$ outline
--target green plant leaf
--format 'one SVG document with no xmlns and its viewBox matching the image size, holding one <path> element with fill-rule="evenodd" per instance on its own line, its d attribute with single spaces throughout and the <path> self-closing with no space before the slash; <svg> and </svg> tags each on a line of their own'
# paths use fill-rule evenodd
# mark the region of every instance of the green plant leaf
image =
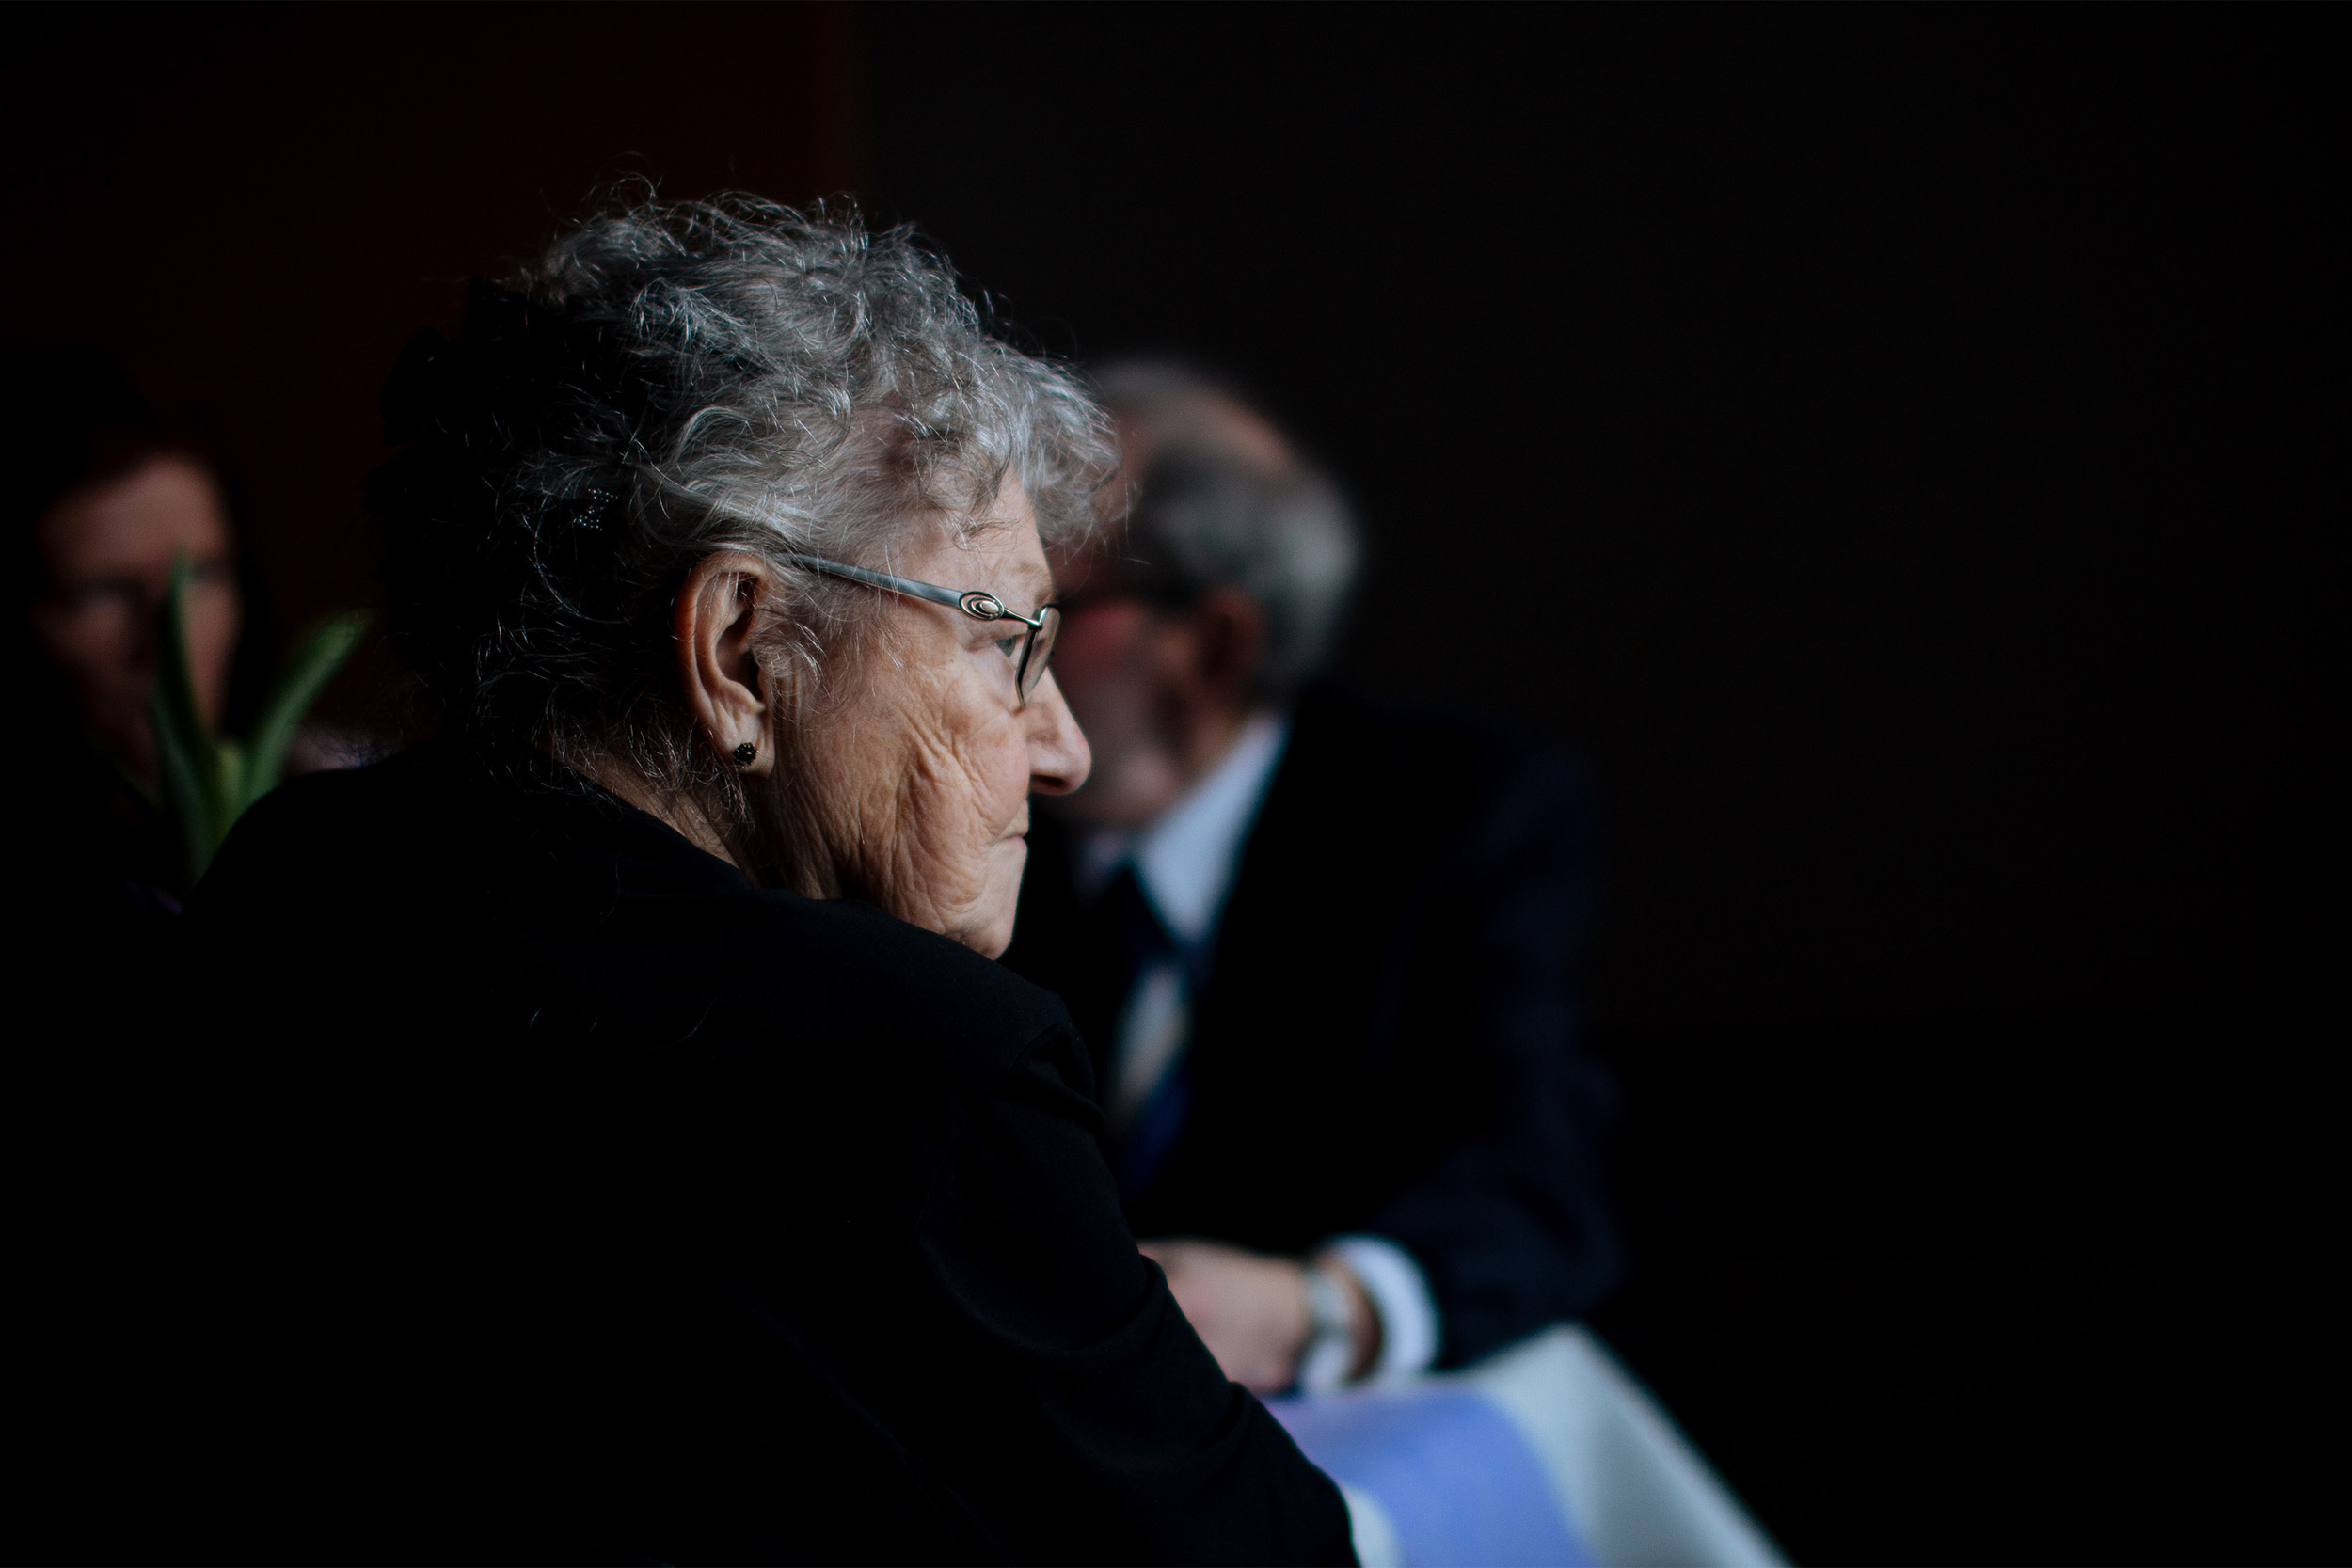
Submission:
<svg viewBox="0 0 2352 1568">
<path fill-rule="evenodd" d="M 164 602 L 156 686 L 150 702 L 150 718 L 156 743 L 164 810 L 180 834 L 189 886 L 200 879 L 242 812 L 278 784 L 289 747 L 302 718 L 354 650 L 369 624 L 364 611 L 326 617 L 304 634 L 272 689 L 248 746 L 209 733 L 195 698 L 185 636 L 186 596 L 193 570 L 185 555 L 176 560 Z"/>
<path fill-rule="evenodd" d="M 248 760 L 245 750 L 233 737 L 215 736 L 215 746 L 219 777 L 219 798 L 227 806 L 216 824 L 215 847 L 224 841 L 235 819 L 251 801 L 246 793 Z"/>
<path fill-rule="evenodd" d="M 286 754 L 301 720 L 357 647 L 370 622 L 365 611 L 350 611 L 327 617 L 313 625 L 298 641 L 272 689 L 254 730 L 236 802 L 240 812 L 280 783 Z"/>
<path fill-rule="evenodd" d="M 190 886 L 203 874 L 225 829 L 218 826 L 226 801 L 221 790 L 223 781 L 218 752 L 201 719 L 193 689 L 185 641 L 185 602 L 192 566 L 183 554 L 175 561 L 164 601 L 156 682 L 149 705 L 165 808 L 180 832 Z"/>
</svg>

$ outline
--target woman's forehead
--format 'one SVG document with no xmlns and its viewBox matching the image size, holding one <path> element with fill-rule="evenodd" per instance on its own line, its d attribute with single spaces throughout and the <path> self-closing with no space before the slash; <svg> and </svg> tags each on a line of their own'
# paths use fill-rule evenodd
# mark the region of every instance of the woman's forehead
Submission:
<svg viewBox="0 0 2352 1568">
<path fill-rule="evenodd" d="M 985 587 L 1006 597 L 1032 592 L 1040 604 L 1052 591 L 1053 577 L 1036 524 L 1034 511 L 1019 483 L 1008 482 L 976 528 L 959 531 L 941 543 L 949 546 L 940 558 L 956 562 L 954 569 L 976 578 L 971 586 Z"/>
</svg>

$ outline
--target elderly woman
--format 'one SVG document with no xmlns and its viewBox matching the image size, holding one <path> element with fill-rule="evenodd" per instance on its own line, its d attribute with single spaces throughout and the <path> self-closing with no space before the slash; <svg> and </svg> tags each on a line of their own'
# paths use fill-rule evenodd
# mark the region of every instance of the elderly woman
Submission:
<svg viewBox="0 0 2352 1568">
<path fill-rule="evenodd" d="M 666 1560 L 1336 1561 L 1351 1553 L 1344 1503 L 1253 1398 L 1223 1378 L 1122 1223 L 1084 1051 L 1059 1002 L 993 962 L 1011 937 L 1031 794 L 1075 789 L 1089 757 L 1047 668 L 1057 622 L 1044 546 L 1087 524 L 1111 465 L 1099 413 L 1066 376 L 988 336 L 944 264 L 908 240 L 826 216 L 743 203 L 615 211 L 581 225 L 508 289 L 476 284 L 454 341 L 420 333 L 384 396 L 394 459 L 371 479 L 397 646 L 445 719 L 437 740 L 374 768 L 297 781 L 247 816 L 189 908 L 199 973 L 241 1045 L 203 1053 L 210 1166 L 230 1173 L 202 1198 L 203 1357 L 180 1408 L 207 1421 L 208 1500 L 271 1553 Z"/>
</svg>

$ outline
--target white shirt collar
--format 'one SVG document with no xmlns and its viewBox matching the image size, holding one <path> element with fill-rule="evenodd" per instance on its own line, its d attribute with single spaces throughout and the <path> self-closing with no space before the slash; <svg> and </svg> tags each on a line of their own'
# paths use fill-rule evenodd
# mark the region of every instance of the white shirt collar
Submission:
<svg viewBox="0 0 2352 1568">
<path fill-rule="evenodd" d="M 1091 900 L 1123 864 L 1134 864 L 1142 890 L 1172 937 L 1186 946 L 1199 946 L 1210 937 L 1237 870 L 1241 851 L 1284 748 L 1291 725 L 1288 715 L 1263 713 L 1250 718 L 1224 759 L 1153 823 L 1139 832 L 1098 830 L 1084 840 L 1076 864 L 1079 896 Z"/>
</svg>

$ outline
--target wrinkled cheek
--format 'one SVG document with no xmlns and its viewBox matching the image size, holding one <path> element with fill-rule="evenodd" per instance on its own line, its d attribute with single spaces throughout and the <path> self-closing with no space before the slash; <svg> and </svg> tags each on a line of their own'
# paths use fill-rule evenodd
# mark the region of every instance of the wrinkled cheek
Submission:
<svg viewBox="0 0 2352 1568">
<path fill-rule="evenodd" d="M 997 858 L 992 834 L 968 801 L 951 802 L 934 822 L 931 846 L 933 882 L 942 918 L 949 929 L 960 929 L 983 914 L 1001 875 L 992 863 Z"/>
<path fill-rule="evenodd" d="M 934 930 L 945 930 L 968 895 L 962 824 L 966 812 L 924 771 L 910 767 L 888 791 L 877 791 L 870 804 L 861 812 L 857 862 L 862 868 L 863 895 L 899 918 Z"/>
</svg>

